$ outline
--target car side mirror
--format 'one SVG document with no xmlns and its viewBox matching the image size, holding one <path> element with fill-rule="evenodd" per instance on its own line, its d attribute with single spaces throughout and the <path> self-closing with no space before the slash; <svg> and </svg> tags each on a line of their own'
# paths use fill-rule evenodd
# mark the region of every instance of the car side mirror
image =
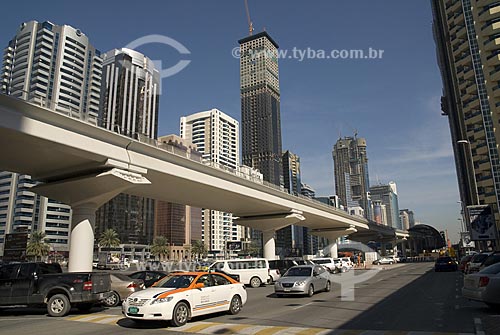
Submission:
<svg viewBox="0 0 500 335">
<path fill-rule="evenodd" d="M 205 287 L 204 283 L 196 283 L 194 287 L 196 289 L 200 289 Z"/>
<path fill-rule="evenodd" d="M 319 272 L 315 272 L 317 271 L 313 272 L 313 276 L 318 276 L 319 274 Z"/>
<path fill-rule="evenodd" d="M 37 272 L 33 272 L 32 274 L 32 278 L 35 280 L 39 279 L 38 278 Z"/>
</svg>

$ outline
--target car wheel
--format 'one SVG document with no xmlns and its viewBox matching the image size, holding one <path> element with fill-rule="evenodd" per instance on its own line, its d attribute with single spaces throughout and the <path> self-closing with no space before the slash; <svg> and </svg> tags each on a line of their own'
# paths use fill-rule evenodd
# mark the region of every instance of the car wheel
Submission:
<svg viewBox="0 0 500 335">
<path fill-rule="evenodd" d="M 391 265 L 394 263 L 391 261 L 388 263 Z"/>
<path fill-rule="evenodd" d="M 308 287 L 308 291 L 307 294 L 310 298 L 311 297 L 314 295 L 314 288 L 312 284 Z"/>
<path fill-rule="evenodd" d="M 239 313 L 241 311 L 242 305 L 241 298 L 237 295 L 235 295 L 231 300 L 229 311 L 229 312 L 231 315 L 235 315 Z"/>
<path fill-rule="evenodd" d="M 331 282 L 329 281 L 327 281 L 325 289 L 325 292 L 330 292 L 331 290 Z"/>
<path fill-rule="evenodd" d="M 179 302 L 174 308 L 171 322 L 173 326 L 178 327 L 185 325 L 187 323 L 189 316 L 189 309 L 188 305 L 184 302 Z"/>
<path fill-rule="evenodd" d="M 120 301 L 120 297 L 117 292 L 114 292 L 114 290 L 110 296 L 103 300 L 103 304 L 107 307 L 114 307 L 118 305 Z"/>
<path fill-rule="evenodd" d="M 261 282 L 260 278 L 256 277 L 252 277 L 250 281 L 250 285 L 252 288 L 256 288 L 261 286 L 262 282 Z"/>
<path fill-rule="evenodd" d="M 269 284 L 273 284 L 274 282 L 273 278 L 270 274 L 268 281 Z"/>
<path fill-rule="evenodd" d="M 51 316 L 56 317 L 60 317 L 64 316 L 69 313 L 69 312 L 71 308 L 70 302 L 67 296 L 63 294 L 56 294 L 49 298 L 47 305 L 48 314 Z"/>
</svg>

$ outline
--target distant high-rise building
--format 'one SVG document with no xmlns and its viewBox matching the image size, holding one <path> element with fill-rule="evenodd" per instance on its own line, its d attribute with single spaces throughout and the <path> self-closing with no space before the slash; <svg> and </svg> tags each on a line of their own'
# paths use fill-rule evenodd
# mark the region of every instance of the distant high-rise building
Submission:
<svg viewBox="0 0 500 335">
<path fill-rule="evenodd" d="M 404 218 L 404 223 L 402 220 L 402 223 L 403 229 L 407 230 L 407 229 L 411 228 L 416 225 L 415 224 L 414 212 L 408 209 L 401 209 L 400 212 L 401 216 L 402 214 Z"/>
<path fill-rule="evenodd" d="M 156 200 L 155 203 L 155 214 L 154 237 L 162 236 L 166 237 L 170 246 L 170 260 L 180 260 L 190 258 L 189 251 L 193 241 L 202 241 L 202 209 L 185 205 Z M 165 146 L 172 150 L 177 154 L 181 154 L 194 160 L 201 162 L 201 154 L 196 150 L 196 146 L 187 140 L 175 135 L 169 135 L 167 136 L 162 136 L 158 138 L 161 147 Z"/>
<path fill-rule="evenodd" d="M 102 64 L 100 52 L 91 45 L 87 36 L 78 29 L 65 25 L 56 25 L 50 22 L 41 22 L 31 21 L 22 24 L 4 51 L 3 57 L 2 80 L 0 84 L 0 92 L 33 102 L 73 117 L 97 125 L 99 105 Z M 3 251 L 5 234 L 20 231 L 44 231 L 47 237 L 47 241 L 57 253 L 67 255 L 69 248 L 68 244 L 71 220 L 71 207 L 28 191 L 30 187 L 36 184 L 30 176 L 6 172 L 0 172 L 0 256 Z"/>
<path fill-rule="evenodd" d="M 500 121 L 500 51 L 498 16 L 500 5 L 499 1 L 450 0 L 446 1 L 432 0 L 434 22 L 433 26 L 438 59 L 443 85 L 443 95 L 441 99 L 442 114 L 448 117 L 457 174 L 460 197 L 464 207 L 472 205 L 490 205 L 495 218 L 497 234 L 497 249 L 500 244 L 499 236 L 500 224 L 500 157 L 499 153 L 500 131 L 498 125 Z"/>
<path fill-rule="evenodd" d="M 277 254 L 281 257 L 298 256 L 302 256 L 304 251 L 304 228 L 296 225 L 290 225 L 277 231 L 276 232 L 276 238 L 275 245 Z M 291 194 L 297 195 L 301 194 L 301 183 L 300 160 L 299 156 L 289 151 L 285 151 L 282 157 L 284 186 L 287 191 Z"/>
<path fill-rule="evenodd" d="M 390 182 L 386 185 L 378 185 L 370 187 L 370 193 L 372 201 L 376 203 L 380 202 L 381 204 L 385 206 L 386 216 L 386 221 L 383 220 L 382 223 L 394 228 L 399 229 L 403 229 L 400 220 L 400 214 L 398 202 L 398 198 L 396 185 L 394 182 Z"/>
<path fill-rule="evenodd" d="M 239 122 L 217 109 L 197 113 L 187 116 L 180 117 L 180 133 L 182 138 L 190 141 L 197 146 L 197 150 L 201 153 L 205 163 L 209 163 L 231 168 L 237 171 L 239 164 Z M 240 241 L 243 236 L 243 227 L 235 224 L 231 213 L 224 212 L 208 209 L 203 209 L 202 222 L 203 220 L 203 240 L 211 252 L 221 255 L 226 252 L 226 242 L 231 241 Z"/>
<path fill-rule="evenodd" d="M 309 228 L 305 227 L 301 227 L 303 232 L 302 235 L 304 236 L 303 249 L 303 253 L 307 255 L 314 255 L 318 252 L 319 248 L 319 237 L 314 235 L 309 234 Z M 316 193 L 314 189 L 309 185 L 301 182 L 301 195 L 309 198 L 314 199 Z"/>
<path fill-rule="evenodd" d="M 103 54 L 103 80 L 101 89 L 99 125 L 105 128 L 135 139 L 148 138 L 157 139 L 160 77 L 158 71 L 151 60 L 137 51 L 124 48 L 112 50 Z M 99 208 L 96 214 L 96 236 L 100 235 L 105 229 L 114 229 L 118 234 L 122 243 L 132 243 L 147 244 L 152 242 L 154 230 L 154 200 L 125 194 L 120 194 Z"/>
<path fill-rule="evenodd" d="M 278 45 L 266 31 L 238 40 L 240 47 L 240 82 L 241 104 L 242 150 L 242 161 L 244 165 L 258 169 L 264 175 L 264 180 L 277 185 L 282 185 L 282 151 L 280 109 L 280 95 L 278 61 Z"/>
<path fill-rule="evenodd" d="M 367 218 L 371 218 L 371 209 L 369 193 L 368 158 L 367 159 L 366 140 L 363 138 L 359 138 L 355 137 L 347 137 L 339 139 L 334 146 L 332 154 L 334 162 L 335 187 L 336 193 L 342 201 L 342 203 L 346 208 L 360 206 L 362 207 Z"/>
</svg>

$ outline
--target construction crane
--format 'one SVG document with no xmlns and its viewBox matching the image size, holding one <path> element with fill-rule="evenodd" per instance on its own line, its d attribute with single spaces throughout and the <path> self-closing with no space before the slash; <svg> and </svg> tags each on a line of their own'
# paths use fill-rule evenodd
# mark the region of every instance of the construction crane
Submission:
<svg viewBox="0 0 500 335">
<path fill-rule="evenodd" d="M 246 12 L 247 19 L 249 27 L 249 35 L 251 36 L 253 33 L 253 29 L 254 31 L 253 25 L 250 16 L 250 14 L 248 5 L 248 1 L 246 0 L 244 0 Z"/>
</svg>

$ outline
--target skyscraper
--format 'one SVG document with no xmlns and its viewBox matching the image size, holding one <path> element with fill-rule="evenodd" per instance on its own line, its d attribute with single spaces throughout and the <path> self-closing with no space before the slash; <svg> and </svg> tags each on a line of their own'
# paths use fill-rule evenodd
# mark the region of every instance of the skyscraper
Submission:
<svg viewBox="0 0 500 335">
<path fill-rule="evenodd" d="M 242 161 L 244 165 L 258 169 L 264 175 L 264 180 L 277 185 L 282 185 L 282 152 L 280 110 L 280 96 L 278 62 L 278 44 L 271 38 L 267 32 L 262 32 L 255 35 L 249 36 L 238 41 L 240 45 L 240 82 L 241 104 L 242 150 Z"/>
<path fill-rule="evenodd" d="M 197 113 L 187 116 L 181 117 L 180 122 L 180 129 L 181 137 L 190 141 L 197 146 L 197 150 L 201 153 L 205 163 L 209 163 L 231 168 L 237 171 L 239 166 L 239 122 L 217 109 L 211 110 Z M 225 246 L 227 241 L 240 241 L 243 236 L 243 227 L 236 225 L 233 221 L 232 214 L 224 212 L 208 209 L 203 209 L 203 239 L 209 250 L 220 255 L 224 254 L 226 250 Z"/>
<path fill-rule="evenodd" d="M 155 203 L 155 214 L 154 237 L 165 236 L 170 246 L 170 260 L 182 260 L 190 257 L 190 249 L 193 241 L 198 241 L 202 240 L 202 209 L 185 205 L 156 200 Z M 196 146 L 189 141 L 181 138 L 175 135 L 159 136 L 160 147 L 167 147 L 170 152 L 174 151 L 177 154 L 184 155 L 192 160 L 201 161 L 201 154 L 196 150 Z"/>
<path fill-rule="evenodd" d="M 400 213 L 399 208 L 397 190 L 395 182 L 390 182 L 386 185 L 378 185 L 370 187 L 370 193 L 372 201 L 376 205 L 380 204 L 385 207 L 386 216 L 385 220 L 383 219 L 384 215 L 382 215 L 382 223 L 394 228 L 399 229 L 403 229 L 402 224 L 400 220 Z M 382 214 L 383 212 L 383 206 L 382 208 Z"/>
<path fill-rule="evenodd" d="M 102 60 L 99 52 L 90 43 L 88 37 L 78 29 L 65 25 L 60 26 L 49 22 L 30 21 L 22 24 L 13 38 L 5 49 L 3 57 L 2 80 L 0 92 L 40 104 L 70 116 L 97 125 L 99 106 L 99 95 L 101 82 Z M 60 254 L 67 255 L 71 220 L 71 207 L 28 191 L 35 183 L 29 176 L 6 172 L 0 172 L 0 252 L 3 252 L 4 234 L 20 231 L 44 231 L 53 250 Z"/>
<path fill-rule="evenodd" d="M 500 162 L 498 144 L 500 140 L 500 132 L 497 126 L 500 121 L 500 47 L 498 19 L 500 3 L 493 1 L 450 0 L 445 2 L 433 0 L 434 33 L 443 85 L 443 95 L 441 99 L 442 114 L 448 117 L 457 173 L 460 195 L 463 206 L 476 205 L 491 205 L 495 218 L 497 234 L 497 249 L 500 244 L 498 232 L 500 225 Z"/>
<path fill-rule="evenodd" d="M 347 207 L 355 207 L 356 203 L 363 208 L 366 217 L 371 219 L 371 213 L 369 193 L 368 158 L 367 159 L 366 140 L 363 138 L 359 138 L 355 137 L 345 137 L 338 140 L 334 146 L 332 154 L 334 162 L 334 173 L 336 194 L 340 197 L 343 205 Z"/>
<path fill-rule="evenodd" d="M 103 81 L 100 94 L 100 110 L 99 125 L 105 128 L 135 139 L 156 139 L 158 126 L 159 95 L 160 79 L 159 73 L 150 59 L 136 51 L 124 48 L 112 50 L 103 54 Z M 152 242 L 154 230 L 154 200 L 125 194 L 120 194 L 99 208 L 96 214 L 96 237 L 106 229 L 112 228 L 117 232 L 122 243 L 134 243 L 147 244 Z"/>
<path fill-rule="evenodd" d="M 291 225 L 276 231 L 276 242 L 275 240 L 276 251 L 281 257 L 296 256 L 302 256 L 304 252 L 304 230 L 302 226 Z M 282 158 L 283 166 L 283 177 L 285 189 L 291 194 L 297 195 L 301 194 L 301 182 L 300 161 L 300 157 L 287 150 L 283 154 Z"/>
</svg>

